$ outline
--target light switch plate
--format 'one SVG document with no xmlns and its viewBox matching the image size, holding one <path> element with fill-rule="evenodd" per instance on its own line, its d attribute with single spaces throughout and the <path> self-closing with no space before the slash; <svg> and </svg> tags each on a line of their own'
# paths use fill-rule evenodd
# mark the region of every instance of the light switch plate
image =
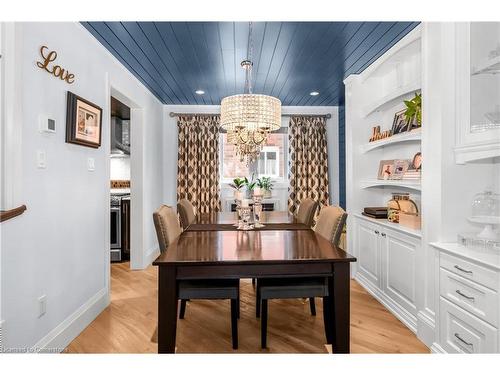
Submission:
<svg viewBox="0 0 500 375">
<path fill-rule="evenodd" d="M 95 171 L 95 160 L 96 159 L 88 157 L 90 158 L 87 159 L 87 167 L 88 171 Z"/>
<path fill-rule="evenodd" d="M 43 295 L 38 298 L 39 309 L 39 313 L 38 317 L 45 315 L 46 311 L 46 295 Z"/>
<path fill-rule="evenodd" d="M 46 154 L 45 151 L 41 150 L 38 150 L 37 153 L 37 167 L 41 169 L 45 169 L 47 166 L 46 158 Z"/>
</svg>

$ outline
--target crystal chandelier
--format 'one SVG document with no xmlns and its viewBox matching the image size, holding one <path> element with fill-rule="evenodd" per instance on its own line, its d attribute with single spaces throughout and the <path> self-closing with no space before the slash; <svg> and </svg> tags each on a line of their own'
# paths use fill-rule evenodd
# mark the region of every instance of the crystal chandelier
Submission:
<svg viewBox="0 0 500 375">
<path fill-rule="evenodd" d="M 224 98 L 221 103 L 221 127 L 227 131 L 228 142 L 235 146 L 236 153 L 240 158 L 241 161 L 245 161 L 247 165 L 254 161 L 259 157 L 262 146 L 266 144 L 268 133 L 277 130 L 281 127 L 281 101 L 277 98 L 271 96 L 256 94 L 252 94 L 251 77 L 253 63 L 250 61 L 253 48 L 252 35 L 252 24 L 250 21 L 249 30 L 247 59 L 241 62 L 241 66 L 245 69 L 245 93 L 231 96 Z"/>
</svg>

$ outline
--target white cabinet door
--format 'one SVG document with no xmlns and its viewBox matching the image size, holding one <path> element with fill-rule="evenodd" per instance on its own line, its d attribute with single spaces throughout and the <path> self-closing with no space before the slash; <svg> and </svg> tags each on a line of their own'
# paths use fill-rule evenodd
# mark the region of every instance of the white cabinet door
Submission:
<svg viewBox="0 0 500 375">
<path fill-rule="evenodd" d="M 381 257 L 383 266 L 382 275 L 382 290 L 390 299 L 396 303 L 406 312 L 415 317 L 417 312 L 415 303 L 416 299 L 416 270 L 415 266 L 416 260 L 416 253 L 420 245 L 419 239 L 386 229 L 381 229 L 381 239 L 380 243 Z"/>
<path fill-rule="evenodd" d="M 500 74 L 500 51 L 499 47 L 500 39 L 500 22 L 456 23 L 456 81 L 457 125 L 455 154 L 457 163 L 464 163 L 476 160 L 492 158 L 500 156 Z"/>
<path fill-rule="evenodd" d="M 380 287 L 380 254 L 379 245 L 380 227 L 362 220 L 357 220 L 356 231 L 356 242 L 357 272 L 369 282 L 375 286 Z"/>
</svg>

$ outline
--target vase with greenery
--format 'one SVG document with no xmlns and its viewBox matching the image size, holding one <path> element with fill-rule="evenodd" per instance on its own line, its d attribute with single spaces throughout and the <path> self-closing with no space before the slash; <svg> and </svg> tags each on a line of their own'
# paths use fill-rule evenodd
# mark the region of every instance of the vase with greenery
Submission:
<svg viewBox="0 0 500 375">
<path fill-rule="evenodd" d="M 235 178 L 232 183 L 229 183 L 228 185 L 235 190 L 240 191 L 243 186 L 244 188 L 245 184 L 245 179 L 243 178 Z"/>
<path fill-rule="evenodd" d="M 406 106 L 406 110 L 404 114 L 406 120 L 409 125 L 411 123 L 413 118 L 416 118 L 417 123 L 419 127 L 421 126 L 422 114 L 422 98 L 420 93 L 415 93 L 415 97 L 410 100 L 405 100 L 404 102 Z"/>
<path fill-rule="evenodd" d="M 258 181 L 254 180 L 254 175 L 253 173 L 250 180 L 246 177 L 243 178 L 243 183 L 245 187 L 246 185 L 246 194 L 247 198 L 251 198 L 252 196 L 252 192 Z"/>
<path fill-rule="evenodd" d="M 262 177 L 258 179 L 257 180 L 257 186 L 261 188 L 263 190 L 263 194 L 265 198 L 267 198 L 271 197 L 271 192 L 274 186 L 272 181 L 270 177 Z"/>
</svg>

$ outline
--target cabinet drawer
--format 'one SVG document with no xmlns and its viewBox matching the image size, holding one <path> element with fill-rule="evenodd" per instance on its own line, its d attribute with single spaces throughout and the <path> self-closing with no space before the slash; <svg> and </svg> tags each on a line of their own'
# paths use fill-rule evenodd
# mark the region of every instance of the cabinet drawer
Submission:
<svg viewBox="0 0 500 375">
<path fill-rule="evenodd" d="M 498 327 L 498 293 L 491 290 L 445 269 L 440 268 L 440 295 L 496 327 Z"/>
<path fill-rule="evenodd" d="M 444 349 L 450 353 L 493 353 L 497 352 L 498 343 L 497 342 L 497 329 L 484 322 L 440 296 L 440 341 Z"/>
<path fill-rule="evenodd" d="M 440 255 L 440 266 L 448 270 L 465 278 L 476 282 L 492 289 L 498 292 L 500 280 L 499 273 L 452 255 L 441 252 Z"/>
</svg>

